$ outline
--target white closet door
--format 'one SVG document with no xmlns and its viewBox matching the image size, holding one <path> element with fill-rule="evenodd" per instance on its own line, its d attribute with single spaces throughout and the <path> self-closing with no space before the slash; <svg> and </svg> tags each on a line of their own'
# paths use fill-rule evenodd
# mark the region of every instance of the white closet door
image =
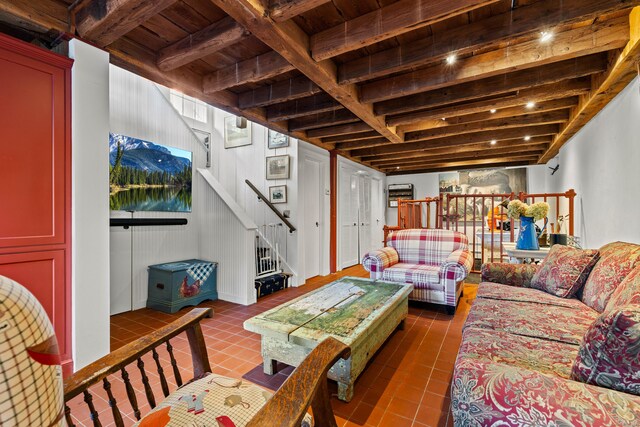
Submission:
<svg viewBox="0 0 640 427">
<path fill-rule="evenodd" d="M 359 263 L 358 254 L 358 235 L 357 231 L 358 215 L 358 185 L 357 176 L 351 174 L 348 169 L 341 168 L 339 180 L 340 192 L 339 198 L 340 234 L 340 264 L 342 269 Z"/>
<path fill-rule="evenodd" d="M 360 176 L 358 182 L 359 182 L 358 201 L 358 214 L 359 253 L 359 258 L 371 250 L 371 178 Z"/>
<path fill-rule="evenodd" d="M 304 187 L 304 201 L 305 211 L 303 220 L 305 237 L 304 242 L 305 258 L 304 271 L 305 279 L 316 276 L 320 274 L 320 202 L 320 163 L 309 159 L 305 159 L 303 173 L 304 179 L 303 183 Z"/>
<path fill-rule="evenodd" d="M 372 179 L 371 184 L 371 246 L 374 250 L 383 246 L 384 233 L 383 231 L 385 210 L 384 209 L 384 201 L 382 183 L 379 179 Z"/>
</svg>

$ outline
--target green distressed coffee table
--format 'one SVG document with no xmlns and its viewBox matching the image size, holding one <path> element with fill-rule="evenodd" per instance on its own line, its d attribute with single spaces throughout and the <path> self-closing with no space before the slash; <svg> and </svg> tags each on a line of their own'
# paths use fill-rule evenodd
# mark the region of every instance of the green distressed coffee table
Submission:
<svg viewBox="0 0 640 427">
<path fill-rule="evenodd" d="M 273 375 L 276 370 L 276 360 L 297 367 L 307 355 L 316 345 L 329 336 L 336 338 L 351 348 L 351 355 L 348 360 L 340 360 L 330 369 L 328 377 L 338 382 L 338 398 L 344 401 L 350 401 L 353 396 L 354 382 L 367 363 L 396 327 L 402 327 L 408 312 L 408 297 L 414 286 L 410 284 L 403 284 L 350 277 L 346 277 L 318 289 L 247 320 L 243 323 L 246 330 L 262 335 L 262 354 L 265 374 Z"/>
</svg>

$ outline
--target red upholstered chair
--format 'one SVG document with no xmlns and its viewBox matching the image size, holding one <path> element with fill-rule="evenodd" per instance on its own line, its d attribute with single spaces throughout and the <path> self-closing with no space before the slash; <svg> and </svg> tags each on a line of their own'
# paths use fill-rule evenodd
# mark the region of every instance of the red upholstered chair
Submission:
<svg viewBox="0 0 640 427">
<path fill-rule="evenodd" d="M 393 282 L 412 283 L 415 287 L 409 299 L 445 305 L 449 314 L 454 314 L 462 289 L 462 283 L 469 273 L 473 263 L 473 257 L 468 248 L 468 240 L 465 234 L 449 230 L 433 229 L 406 229 L 392 232 L 388 235 L 385 248 L 370 252 L 363 257 L 362 263 L 372 279 L 380 279 Z"/>
</svg>

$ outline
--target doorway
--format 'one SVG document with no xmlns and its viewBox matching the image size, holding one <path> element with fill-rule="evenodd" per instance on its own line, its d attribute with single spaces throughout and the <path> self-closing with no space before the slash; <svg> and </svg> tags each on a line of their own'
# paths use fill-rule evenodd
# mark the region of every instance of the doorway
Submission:
<svg viewBox="0 0 640 427">
<path fill-rule="evenodd" d="M 321 269 L 322 253 L 322 205 L 321 201 L 322 193 L 322 178 L 321 174 L 322 170 L 319 162 L 305 157 L 303 165 L 303 189 L 304 217 L 303 221 L 304 237 L 304 278 L 306 279 L 320 275 Z"/>
</svg>

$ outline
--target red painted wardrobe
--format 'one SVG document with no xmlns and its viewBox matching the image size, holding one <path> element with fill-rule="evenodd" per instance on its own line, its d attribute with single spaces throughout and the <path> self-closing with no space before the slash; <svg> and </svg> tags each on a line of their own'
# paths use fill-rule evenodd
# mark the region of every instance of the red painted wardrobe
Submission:
<svg viewBox="0 0 640 427">
<path fill-rule="evenodd" d="M 39 299 L 53 322 L 60 349 L 65 374 L 72 372 L 71 307 L 71 88 L 70 72 L 73 60 L 0 34 L 0 274 L 13 279 L 24 285 Z"/>
</svg>

